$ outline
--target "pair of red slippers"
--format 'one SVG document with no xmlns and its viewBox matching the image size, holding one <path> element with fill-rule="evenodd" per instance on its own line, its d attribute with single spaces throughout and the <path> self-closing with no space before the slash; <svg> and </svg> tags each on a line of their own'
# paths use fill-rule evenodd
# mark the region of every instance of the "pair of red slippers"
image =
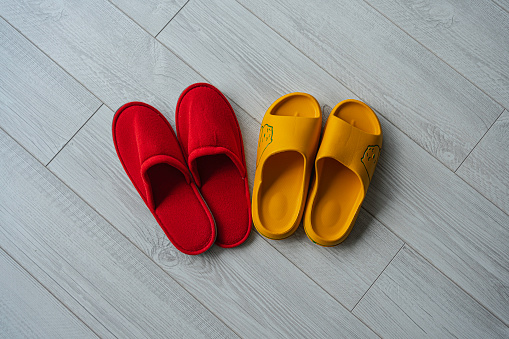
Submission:
<svg viewBox="0 0 509 339">
<path fill-rule="evenodd" d="M 177 136 L 164 116 L 152 106 L 139 102 L 132 102 L 124 105 L 117 111 L 113 120 L 113 139 L 118 156 L 129 178 L 167 236 L 176 248 L 184 253 L 192 255 L 199 254 L 207 250 L 215 243 L 222 247 L 236 247 L 247 239 L 251 229 L 251 208 L 242 136 L 234 111 L 225 96 L 211 84 L 199 83 L 190 86 L 181 94 L 176 107 L 176 122 Z"/>
</svg>

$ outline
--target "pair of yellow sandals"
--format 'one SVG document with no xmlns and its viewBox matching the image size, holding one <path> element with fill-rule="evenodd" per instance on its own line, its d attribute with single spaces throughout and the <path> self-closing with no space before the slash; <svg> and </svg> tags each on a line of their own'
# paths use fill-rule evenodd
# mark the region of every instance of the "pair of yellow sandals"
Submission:
<svg viewBox="0 0 509 339">
<path fill-rule="evenodd" d="M 257 154 L 257 163 L 252 202 L 253 222 L 260 234 L 272 239 L 284 239 L 296 231 L 304 214 L 304 229 L 309 238 L 314 242 L 323 246 L 334 246 L 345 240 L 354 225 L 379 158 L 382 142 L 382 133 L 380 124 L 376 115 L 366 104 L 352 99 L 343 101 L 334 107 L 327 121 L 321 142 L 320 137 L 322 118 L 320 106 L 315 98 L 305 93 L 291 93 L 280 98 L 270 106 L 264 117 L 260 132 Z M 313 164 L 315 174 L 308 197 L 308 190 Z"/>
</svg>

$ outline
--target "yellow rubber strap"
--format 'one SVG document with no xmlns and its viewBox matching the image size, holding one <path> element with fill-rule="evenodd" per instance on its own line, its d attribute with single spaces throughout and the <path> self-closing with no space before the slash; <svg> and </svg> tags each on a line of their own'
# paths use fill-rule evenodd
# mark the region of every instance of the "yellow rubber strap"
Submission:
<svg viewBox="0 0 509 339">
<path fill-rule="evenodd" d="M 335 116 L 331 115 L 328 119 L 321 144 L 316 159 L 319 159 L 327 157 L 335 159 L 358 175 L 362 182 L 365 194 L 366 192 L 378 162 L 382 144 L 382 135 L 376 135 L 367 133 L 353 126 L 347 122 Z"/>
<path fill-rule="evenodd" d="M 281 152 L 291 150 L 296 151 L 304 155 L 308 159 L 312 159 L 315 155 L 317 144 L 319 140 L 321 121 L 319 117 L 315 118 L 272 115 L 269 114 L 264 117 L 261 127 L 258 144 L 257 155 L 257 166 L 261 165 L 270 155 Z"/>
</svg>

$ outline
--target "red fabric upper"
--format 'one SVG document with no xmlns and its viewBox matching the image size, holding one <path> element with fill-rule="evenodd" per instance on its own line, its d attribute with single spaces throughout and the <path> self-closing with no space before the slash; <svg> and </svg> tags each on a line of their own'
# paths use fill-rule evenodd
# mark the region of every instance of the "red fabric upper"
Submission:
<svg viewBox="0 0 509 339">
<path fill-rule="evenodd" d="M 180 98 L 176 113 L 176 121 L 178 137 L 188 161 L 189 167 L 197 184 L 201 185 L 196 166 L 196 159 L 204 155 L 224 154 L 228 156 L 236 166 L 240 175 L 244 177 L 246 173 L 246 169 L 243 150 L 243 145 L 239 127 L 232 108 L 226 98 L 215 88 L 208 84 L 193 84 L 186 89 Z"/>
<path fill-rule="evenodd" d="M 113 138 L 117 153 L 122 164 L 131 181 L 170 240 L 180 251 L 189 254 L 198 254 L 208 249 L 214 242 L 216 234 L 213 218 L 192 180 L 178 142 L 170 125 L 161 113 L 151 106 L 140 102 L 133 102 L 122 106 L 117 112 L 113 121 Z"/>
<path fill-rule="evenodd" d="M 176 111 L 176 125 L 178 138 L 188 162 L 193 177 L 197 184 L 215 219 L 218 232 L 216 243 L 223 247 L 233 247 L 239 245 L 247 239 L 251 228 L 251 209 L 244 152 L 241 132 L 234 112 L 228 101 L 221 92 L 210 84 L 199 83 L 190 86 L 180 95 Z"/>
</svg>

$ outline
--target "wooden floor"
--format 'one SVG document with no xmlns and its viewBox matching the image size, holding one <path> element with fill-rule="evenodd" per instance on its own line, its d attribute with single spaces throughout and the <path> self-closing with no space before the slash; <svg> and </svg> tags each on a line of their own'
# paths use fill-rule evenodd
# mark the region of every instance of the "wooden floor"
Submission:
<svg viewBox="0 0 509 339">
<path fill-rule="evenodd" d="M 508 338 L 509 330 L 509 0 L 397 0 L 296 0 L 1 0 L 0 5 L 0 287 L 0 338 L 39 337 L 261 338 L 417 337 Z M 116 156 L 111 136 L 113 111 L 128 101 L 146 101 L 162 111 L 173 126 L 176 100 L 185 87 L 201 80 L 215 85 L 231 100 L 241 126 L 252 188 L 259 127 L 267 107 L 280 96 L 293 91 L 309 92 L 323 105 L 324 122 L 334 104 L 347 98 L 359 98 L 375 109 L 381 120 L 385 144 L 378 167 L 352 235 L 341 245 L 324 249 L 310 242 L 301 228 L 286 241 L 267 240 L 254 231 L 244 245 L 233 249 L 214 248 L 201 256 L 187 256 L 177 251 L 166 238 L 126 176 Z"/>
</svg>

